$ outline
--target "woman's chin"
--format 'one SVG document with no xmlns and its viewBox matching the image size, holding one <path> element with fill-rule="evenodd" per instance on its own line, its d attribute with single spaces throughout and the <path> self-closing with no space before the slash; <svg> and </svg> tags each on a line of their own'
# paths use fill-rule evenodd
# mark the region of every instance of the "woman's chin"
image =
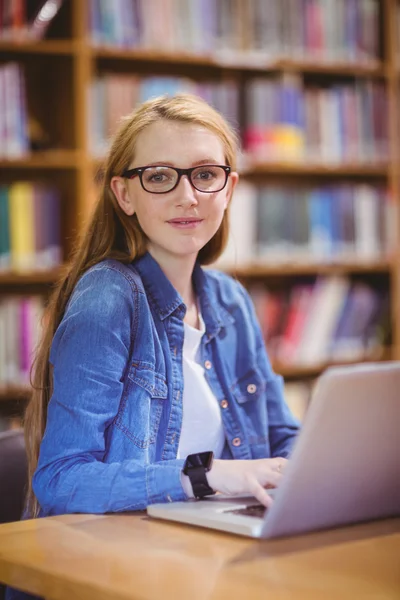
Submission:
<svg viewBox="0 0 400 600">
<path fill-rule="evenodd" d="M 170 249 L 171 253 L 184 257 L 185 256 L 197 255 L 198 253 L 204 246 L 208 242 L 203 242 L 196 240 L 184 240 L 179 243 L 177 239 L 177 243 L 173 244 Z"/>
</svg>

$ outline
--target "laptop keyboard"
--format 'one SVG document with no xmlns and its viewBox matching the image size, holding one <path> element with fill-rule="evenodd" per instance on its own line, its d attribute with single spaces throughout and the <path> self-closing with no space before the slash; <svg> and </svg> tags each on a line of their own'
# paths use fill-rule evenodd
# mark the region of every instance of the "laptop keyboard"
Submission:
<svg viewBox="0 0 400 600">
<path fill-rule="evenodd" d="M 237 509 L 224 511 L 226 513 L 236 514 L 254 517 L 263 518 L 266 511 L 266 507 L 260 504 L 256 505 L 250 505 L 244 508 Z"/>
</svg>

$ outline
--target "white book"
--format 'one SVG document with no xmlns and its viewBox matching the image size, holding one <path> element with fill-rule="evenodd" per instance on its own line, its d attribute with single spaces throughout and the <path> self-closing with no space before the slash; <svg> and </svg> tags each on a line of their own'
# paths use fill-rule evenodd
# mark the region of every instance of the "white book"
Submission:
<svg viewBox="0 0 400 600">
<path fill-rule="evenodd" d="M 330 163 L 337 163 L 341 160 L 340 141 L 339 135 L 340 129 L 337 95 L 333 90 L 321 90 L 319 110 L 320 108 L 321 138 L 321 147 L 323 162 Z"/>
<path fill-rule="evenodd" d="M 20 329 L 19 306 L 19 302 L 18 298 L 14 296 L 10 296 L 4 300 L 3 309 L 4 309 L 5 327 L 5 368 L 4 372 L 6 385 L 17 385 L 19 380 L 19 347 Z"/>
<path fill-rule="evenodd" d="M 318 279 L 313 292 L 313 297 L 309 305 L 309 312 L 304 330 L 298 349 L 295 363 L 303 365 L 311 365 L 325 363 L 329 358 L 329 353 L 330 343 L 343 308 L 349 289 L 350 283 L 348 279 L 340 276 L 335 276 L 327 278 Z"/>
<path fill-rule="evenodd" d="M 9 158 L 18 158 L 26 154 L 27 149 L 23 135 L 21 135 L 21 127 L 23 124 L 23 120 L 21 112 L 21 95 L 24 91 L 21 68 L 17 63 L 12 62 L 7 64 L 3 68 L 3 78 L 4 88 L 3 88 L 5 136 L 4 146 L 5 150 L 5 155 Z"/>
<path fill-rule="evenodd" d="M 379 221 L 379 205 L 378 207 L 379 198 L 376 189 L 371 186 L 363 183 L 355 188 L 354 201 L 355 229 L 355 244 L 357 256 L 361 259 L 376 259 L 380 254 L 381 249 L 380 246 L 378 225 Z"/>
<path fill-rule="evenodd" d="M 226 268 L 230 268 L 248 264 L 254 259 L 254 247 L 256 236 L 256 205 L 257 191 L 255 186 L 246 181 L 239 183 L 233 195 L 230 208 L 230 232 L 227 246 L 221 257 L 217 261 L 216 266 Z"/>
</svg>

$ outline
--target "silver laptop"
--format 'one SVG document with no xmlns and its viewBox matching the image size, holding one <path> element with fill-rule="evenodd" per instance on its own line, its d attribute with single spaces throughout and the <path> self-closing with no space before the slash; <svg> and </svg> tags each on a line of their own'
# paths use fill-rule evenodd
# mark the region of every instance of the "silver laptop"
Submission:
<svg viewBox="0 0 400 600">
<path fill-rule="evenodd" d="M 269 538 L 287 536 L 359 522 L 400 515 L 400 362 L 362 364 L 345 367 L 333 367 L 326 370 L 317 382 L 305 420 L 280 486 L 270 492 L 274 498 L 273 506 L 266 511 L 253 497 L 229 497 L 217 495 L 200 500 L 150 505 L 147 510 L 150 516 L 229 532 L 257 538 Z"/>
</svg>

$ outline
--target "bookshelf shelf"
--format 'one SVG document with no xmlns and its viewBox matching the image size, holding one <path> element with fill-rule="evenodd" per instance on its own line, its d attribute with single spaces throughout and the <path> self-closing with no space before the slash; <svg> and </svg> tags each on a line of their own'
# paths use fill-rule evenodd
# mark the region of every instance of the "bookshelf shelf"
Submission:
<svg viewBox="0 0 400 600">
<path fill-rule="evenodd" d="M 216 58 L 205 55 L 158 50 L 138 49 L 126 49 L 111 47 L 99 47 L 93 46 L 90 51 L 91 55 L 94 59 L 105 59 L 118 60 L 127 62 L 131 61 L 147 63 L 167 63 L 177 65 L 196 65 L 201 67 L 255 72 L 274 73 L 284 72 L 307 73 L 321 75 L 365 77 L 373 77 L 384 78 L 387 72 L 381 63 L 360 65 L 355 63 L 335 62 L 296 61 L 292 60 L 279 59 L 268 62 L 238 54 L 227 57 Z"/>
<path fill-rule="evenodd" d="M 370 274 L 382 273 L 383 274 L 389 273 L 392 267 L 392 261 L 381 260 L 383 261 L 370 262 L 366 263 L 357 261 L 353 262 L 340 263 L 318 264 L 306 263 L 302 264 L 288 263 L 270 265 L 266 264 L 253 264 L 246 266 L 235 268 L 226 268 L 225 271 L 241 279 L 250 278 L 287 277 L 292 277 L 309 275 L 314 276 L 320 275 L 349 274 L 359 273 Z"/>
<path fill-rule="evenodd" d="M 66 40 L 47 40 L 27 42 L 25 41 L 10 41 L 0 40 L 0 53 L 5 54 L 24 54 L 61 55 L 72 56 L 76 51 L 78 46 L 74 41 Z"/>
<path fill-rule="evenodd" d="M 392 360 L 393 353 L 390 349 L 384 348 L 381 352 L 377 352 L 376 356 L 369 358 L 365 358 L 358 360 L 346 360 L 334 362 L 328 362 L 307 366 L 294 366 L 296 365 L 289 366 L 277 363 L 273 363 L 273 368 L 276 373 L 281 375 L 286 379 L 298 379 L 319 377 L 323 371 L 329 367 L 350 365 L 362 362 L 380 362 Z"/>
<path fill-rule="evenodd" d="M 55 283 L 61 274 L 61 269 L 51 269 L 53 270 L 41 271 L 35 271 L 24 273 L 20 273 L 10 272 L 0 273 L 0 287 L 9 287 L 43 284 L 45 285 Z"/>
<path fill-rule="evenodd" d="M 362 77 L 377 77 L 381 78 L 386 76 L 386 70 L 383 64 L 379 62 L 371 64 L 360 64 L 348 62 L 320 62 L 311 60 L 299 61 L 285 60 L 283 59 L 270 66 L 273 70 L 289 71 L 301 73 L 307 73 L 319 75 L 347 76 Z"/>
<path fill-rule="evenodd" d="M 252 163 L 249 159 L 249 164 L 242 167 L 240 172 L 244 176 L 249 177 L 257 175 L 282 175 L 326 177 L 359 177 L 366 178 L 375 177 L 384 178 L 389 176 L 389 164 L 354 164 L 336 164 L 334 165 L 306 163 L 295 163 L 275 162 L 258 164 Z"/>
<path fill-rule="evenodd" d="M 6 388 L 0 388 L 0 403 L 11 402 L 11 401 L 20 400 L 25 401 L 29 399 L 31 395 L 31 389 L 27 386 L 10 386 Z"/>
<path fill-rule="evenodd" d="M 25 157 L 21 158 L 10 159 L 0 158 L 0 169 L 17 168 L 30 169 L 34 169 L 38 168 L 43 169 L 64 169 L 76 168 L 80 163 L 80 156 L 78 152 L 71 150 L 66 150 L 51 149 L 44 151 L 31 153 Z"/>
<path fill-rule="evenodd" d="M 118 60 L 126 62 L 133 61 L 137 62 L 158 63 L 193 65 L 197 65 L 205 67 L 218 67 L 220 68 L 224 66 L 217 61 L 206 56 L 187 53 L 172 53 L 167 51 L 163 51 L 134 49 L 123 49 L 111 47 L 94 47 L 89 50 L 93 59 L 107 59 Z M 241 68 L 236 65 L 231 68 Z"/>
</svg>

